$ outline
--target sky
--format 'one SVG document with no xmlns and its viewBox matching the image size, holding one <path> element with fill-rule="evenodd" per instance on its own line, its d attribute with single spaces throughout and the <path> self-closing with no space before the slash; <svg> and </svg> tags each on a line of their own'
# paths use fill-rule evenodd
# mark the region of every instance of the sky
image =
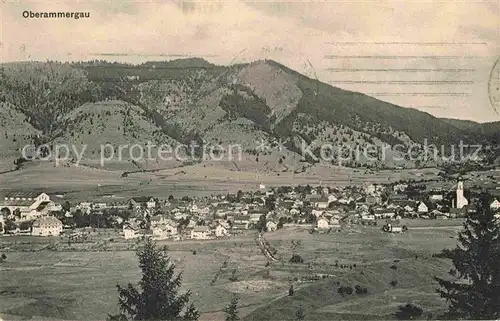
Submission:
<svg viewBox="0 0 500 321">
<path fill-rule="evenodd" d="M 15 1 L 3 0 L 0 4 L 1 15 L 0 58 L 1 62 L 32 60 L 46 60 L 75 61 L 99 59 L 137 63 L 153 60 L 167 60 L 185 57 L 202 57 L 211 62 L 224 65 L 266 59 L 272 59 L 311 77 L 341 88 L 366 93 L 379 99 L 407 107 L 413 107 L 440 117 L 468 119 L 480 122 L 500 120 L 500 108 L 490 102 L 489 78 L 500 51 L 500 9 L 498 0 L 384 0 L 347 0 L 313 1 L 291 0 L 284 2 L 260 0 L 146 1 Z M 40 12 L 90 12 L 90 19 L 32 19 L 23 17 L 23 11 Z"/>
</svg>

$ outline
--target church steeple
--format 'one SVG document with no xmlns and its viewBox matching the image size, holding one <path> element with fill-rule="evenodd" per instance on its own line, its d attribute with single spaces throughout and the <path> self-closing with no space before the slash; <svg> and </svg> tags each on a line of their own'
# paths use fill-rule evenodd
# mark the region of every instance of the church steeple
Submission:
<svg viewBox="0 0 500 321">
<path fill-rule="evenodd" d="M 465 198 L 464 193 L 464 187 L 463 182 L 460 178 L 457 184 L 456 197 L 456 208 L 458 208 L 460 209 L 468 205 L 468 200 Z"/>
</svg>

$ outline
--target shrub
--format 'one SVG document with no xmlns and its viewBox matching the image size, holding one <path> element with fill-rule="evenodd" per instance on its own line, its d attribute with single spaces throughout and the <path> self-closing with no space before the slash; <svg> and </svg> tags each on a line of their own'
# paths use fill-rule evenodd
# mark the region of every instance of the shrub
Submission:
<svg viewBox="0 0 500 321">
<path fill-rule="evenodd" d="M 394 314 L 398 320 L 409 320 L 417 318 L 421 316 L 423 312 L 423 310 L 419 307 L 412 304 L 407 304 L 403 306 L 400 306 L 398 311 Z"/>
<path fill-rule="evenodd" d="M 390 282 L 390 285 L 394 287 L 398 284 L 398 281 L 396 280 L 394 280 Z"/>
<path fill-rule="evenodd" d="M 344 295 L 344 291 L 343 287 L 339 287 L 337 291 L 342 297 Z"/>
<path fill-rule="evenodd" d="M 339 288 L 337 292 L 341 295 L 344 296 L 344 294 L 349 295 L 353 294 L 353 289 L 349 286 L 343 286 L 339 287 Z"/>
<path fill-rule="evenodd" d="M 391 269 L 396 270 L 397 268 L 397 266 L 395 265 L 391 265 L 390 267 Z"/>
<path fill-rule="evenodd" d="M 294 254 L 289 261 L 291 263 L 303 263 L 304 261 L 302 257 L 300 255 Z"/>
<path fill-rule="evenodd" d="M 363 295 L 367 294 L 368 291 L 367 288 L 362 287 L 358 285 L 356 285 L 355 288 L 355 293 L 359 295 Z"/>
</svg>

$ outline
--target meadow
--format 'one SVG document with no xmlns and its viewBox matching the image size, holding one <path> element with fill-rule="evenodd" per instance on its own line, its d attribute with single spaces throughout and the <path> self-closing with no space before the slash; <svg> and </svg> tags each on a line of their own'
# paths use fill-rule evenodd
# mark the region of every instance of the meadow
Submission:
<svg viewBox="0 0 500 321">
<path fill-rule="evenodd" d="M 384 233 L 375 228 L 352 227 L 337 232 L 312 234 L 305 230 L 292 228 L 264 234 L 265 238 L 277 252 L 278 261 L 269 263 L 258 247 L 253 233 L 220 240 L 175 242 L 161 241 L 159 246 L 166 246 L 178 270 L 183 272 L 183 290 L 191 289 L 193 300 L 202 313 L 201 320 L 223 320 L 223 308 L 236 292 L 240 297 L 240 315 L 246 320 L 262 320 L 293 319 L 298 306 L 302 305 L 309 319 L 314 320 L 338 318 L 347 319 L 389 319 L 400 304 L 413 303 L 420 305 L 426 313 L 438 314 L 445 306 L 435 293 L 436 286 L 432 276 L 443 276 L 450 268 L 451 263 L 431 256 L 444 248 L 453 247 L 456 243 L 457 227 L 434 229 L 412 229 L 403 234 Z M 64 238 L 0 237 L 1 251 L 7 255 L 7 260 L 0 264 L 0 314 L 3 318 L 94 319 L 105 319 L 108 313 L 117 313 L 117 299 L 116 284 L 136 283 L 141 277 L 134 251 L 135 241 L 115 240 L 112 232 L 103 236 L 94 238 L 87 244 L 66 244 Z M 360 285 L 369 289 L 366 295 L 341 295 L 336 292 L 339 285 Z M 303 257 L 304 263 L 290 263 L 289 259 L 294 253 Z M 296 290 L 294 296 L 288 296 L 288 288 L 293 284 Z M 108 237 L 107 246 L 95 246 L 102 243 Z"/>
<path fill-rule="evenodd" d="M 195 196 L 208 196 L 212 194 L 235 193 L 239 190 L 246 191 L 258 189 L 260 184 L 264 184 L 269 187 L 287 185 L 323 185 L 337 187 L 341 187 L 349 185 L 360 185 L 366 182 L 383 184 L 397 181 L 403 179 L 425 180 L 438 179 L 437 169 L 371 171 L 363 169 L 354 169 L 345 167 L 321 165 L 315 165 L 300 173 L 288 172 L 242 171 L 232 168 L 223 162 L 215 163 L 199 164 L 150 172 L 130 174 L 126 177 L 122 177 L 123 171 L 112 167 L 101 168 L 97 163 L 92 166 L 62 166 L 56 167 L 54 162 L 32 162 L 27 164 L 19 171 L 0 173 L 0 195 L 3 191 L 12 190 L 43 190 L 51 194 L 59 194 L 64 195 L 65 200 L 74 201 L 95 200 L 106 200 L 112 202 L 126 201 L 130 196 L 145 195 L 166 199 L 170 194 L 176 197 L 181 197 L 186 195 Z"/>
</svg>

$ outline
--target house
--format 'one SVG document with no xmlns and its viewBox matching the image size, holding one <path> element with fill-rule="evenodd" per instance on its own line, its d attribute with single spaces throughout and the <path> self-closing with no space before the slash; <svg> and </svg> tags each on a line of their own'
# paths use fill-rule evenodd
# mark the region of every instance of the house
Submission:
<svg viewBox="0 0 500 321">
<path fill-rule="evenodd" d="M 61 221 L 55 217 L 51 216 L 42 217 L 35 219 L 32 225 L 32 230 L 31 234 L 34 236 L 59 236 L 62 231 L 63 225 Z"/>
<path fill-rule="evenodd" d="M 490 208 L 495 211 L 500 209 L 500 200 L 499 202 L 496 198 L 490 205 Z"/>
<path fill-rule="evenodd" d="M 451 215 L 448 213 L 444 213 L 439 211 L 439 210 L 436 209 L 431 212 L 431 215 L 437 219 L 449 219 L 447 218 Z"/>
<path fill-rule="evenodd" d="M 167 220 L 167 218 L 161 215 L 152 216 L 150 220 L 152 225 L 159 225 L 165 223 Z"/>
<path fill-rule="evenodd" d="M 429 208 L 424 202 L 420 202 L 417 208 L 417 212 L 420 213 L 427 213 L 429 210 Z"/>
<path fill-rule="evenodd" d="M 322 197 L 314 201 L 314 207 L 317 209 L 326 209 L 328 208 L 330 203 L 327 197 Z"/>
<path fill-rule="evenodd" d="M 123 226 L 123 234 L 125 239 L 131 239 L 135 238 L 139 236 L 138 231 L 139 233 L 140 228 L 131 222 L 125 222 Z"/>
<path fill-rule="evenodd" d="M 431 192 L 429 196 L 429 200 L 432 201 L 436 202 L 437 201 L 442 201 L 444 199 L 444 195 L 442 193 L 436 192 Z"/>
<path fill-rule="evenodd" d="M 330 219 L 329 224 L 332 225 L 339 225 L 340 223 L 340 218 L 337 216 L 332 216 Z"/>
<path fill-rule="evenodd" d="M 272 221 L 269 221 L 266 223 L 266 227 L 267 231 L 273 232 L 271 231 L 276 231 L 277 227 L 277 224 L 276 223 Z"/>
<path fill-rule="evenodd" d="M 380 208 L 374 210 L 374 214 L 375 218 L 380 219 L 390 219 L 395 217 L 395 211 L 392 209 Z"/>
<path fill-rule="evenodd" d="M 250 214 L 249 215 L 249 222 L 254 224 L 258 222 L 259 222 L 261 216 L 266 214 L 262 213 L 252 213 Z"/>
<path fill-rule="evenodd" d="M 305 198 L 305 201 L 310 203 L 314 205 L 315 203 L 321 199 L 322 199 L 322 196 L 311 192 L 311 194 L 307 194 Z"/>
<path fill-rule="evenodd" d="M 315 216 L 315 217 L 319 217 L 325 213 L 325 212 L 326 211 L 322 210 L 313 209 L 311 212 L 311 214 Z"/>
<path fill-rule="evenodd" d="M 76 206 L 76 210 L 80 210 L 83 214 L 90 214 L 90 212 L 92 208 L 92 203 L 90 202 L 82 202 Z"/>
<path fill-rule="evenodd" d="M 367 195 L 373 195 L 376 191 L 376 186 L 374 184 L 366 183 L 362 185 L 364 186 L 363 187 L 364 191 Z"/>
<path fill-rule="evenodd" d="M 250 216 L 248 215 L 237 215 L 239 216 L 235 216 L 233 220 L 233 223 L 240 224 L 249 224 L 250 222 Z"/>
<path fill-rule="evenodd" d="M 332 194 L 328 196 L 328 202 L 331 203 L 335 202 L 339 199 L 334 195 Z"/>
<path fill-rule="evenodd" d="M 391 224 L 386 224 L 388 225 L 384 226 L 384 231 L 391 233 L 401 233 L 403 232 L 403 228 L 399 226 L 394 226 Z"/>
<path fill-rule="evenodd" d="M 404 194 L 394 194 L 390 196 L 389 199 L 390 202 L 401 206 L 408 202 L 408 199 L 406 195 Z"/>
<path fill-rule="evenodd" d="M 164 222 L 165 223 L 155 225 L 151 228 L 153 236 L 160 238 L 166 238 L 170 237 L 175 236 L 178 234 L 177 226 L 176 225 L 172 223 L 168 223 Z"/>
<path fill-rule="evenodd" d="M 393 191 L 397 193 L 400 193 L 405 192 L 408 187 L 408 184 L 397 184 L 393 186 Z"/>
<path fill-rule="evenodd" d="M 107 203 L 103 202 L 98 202 L 100 203 L 94 203 L 92 207 L 93 210 L 102 210 L 108 208 L 108 207 Z"/>
<path fill-rule="evenodd" d="M 144 207 L 148 209 L 150 209 L 155 208 L 157 203 L 155 199 L 151 197 L 143 196 L 139 197 L 134 197 L 129 200 L 128 203 L 132 208 L 139 208 Z"/>
<path fill-rule="evenodd" d="M 250 223 L 250 216 L 246 215 L 238 215 L 234 217 L 232 221 L 232 230 L 245 230 L 249 229 Z"/>
<path fill-rule="evenodd" d="M 215 236 L 218 237 L 223 237 L 229 235 L 227 227 L 221 224 L 217 224 L 217 226 L 215 228 Z"/>
<path fill-rule="evenodd" d="M 361 215 L 361 219 L 367 221 L 375 221 L 375 215 L 367 213 Z"/>
<path fill-rule="evenodd" d="M 197 226 L 197 222 L 195 220 L 191 219 L 190 220 L 187 225 L 186 228 L 189 229 L 193 229 Z"/>
<path fill-rule="evenodd" d="M 195 226 L 191 231 L 191 239 L 200 239 L 198 240 L 209 239 L 210 237 L 211 231 L 209 227 L 207 226 Z"/>
<path fill-rule="evenodd" d="M 321 229 L 328 229 L 329 227 L 329 221 L 324 218 L 319 218 L 316 222 L 316 228 Z"/>
<path fill-rule="evenodd" d="M 405 205 L 403 209 L 407 212 L 413 212 L 415 209 L 415 207 L 409 204 Z"/>
</svg>

